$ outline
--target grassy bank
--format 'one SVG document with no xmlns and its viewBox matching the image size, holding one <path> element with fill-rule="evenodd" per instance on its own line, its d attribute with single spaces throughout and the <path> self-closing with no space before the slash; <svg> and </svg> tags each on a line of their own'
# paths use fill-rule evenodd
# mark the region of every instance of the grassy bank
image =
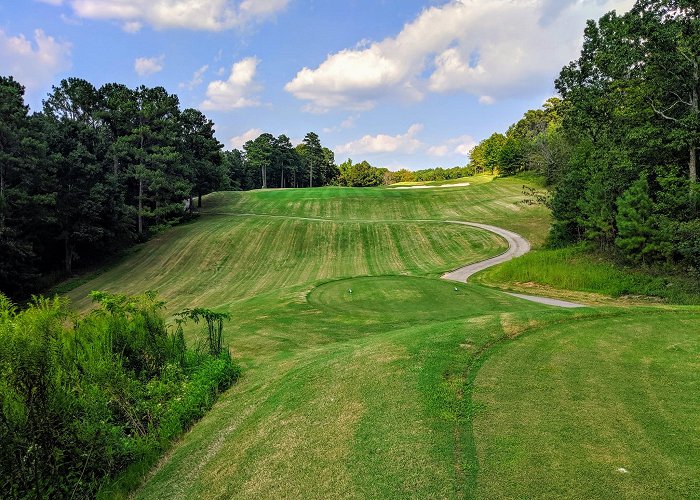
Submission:
<svg viewBox="0 0 700 500">
<path fill-rule="evenodd" d="M 607 257 L 597 255 L 584 247 L 571 247 L 560 249 L 541 249 L 499 266 L 485 270 L 474 277 L 474 281 L 485 285 L 511 289 L 518 291 L 531 291 L 534 285 L 542 285 L 557 290 L 570 290 L 600 294 L 615 298 L 628 297 L 644 300 L 657 300 L 672 304 L 700 304 L 700 283 L 696 276 L 671 274 L 649 269 L 632 269 L 613 262 Z"/>
</svg>

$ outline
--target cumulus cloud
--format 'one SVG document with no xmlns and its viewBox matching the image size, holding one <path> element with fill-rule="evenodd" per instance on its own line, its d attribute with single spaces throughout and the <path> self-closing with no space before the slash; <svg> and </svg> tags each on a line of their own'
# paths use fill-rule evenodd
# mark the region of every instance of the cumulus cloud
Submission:
<svg viewBox="0 0 700 500">
<path fill-rule="evenodd" d="M 239 27 L 268 18 L 286 7 L 289 0 L 122 0 L 48 0 L 41 0 L 45 3 L 56 5 L 66 4 L 70 6 L 76 16 L 84 18 L 95 19 L 115 20 L 123 23 L 124 29 L 131 32 L 138 31 L 143 24 L 148 24 L 158 29 L 175 28 L 216 31 Z"/>
<path fill-rule="evenodd" d="M 413 124 L 406 133 L 392 136 L 387 134 L 371 135 L 366 135 L 357 140 L 335 147 L 335 152 L 342 154 L 360 154 L 383 153 L 410 153 L 414 152 L 423 146 L 422 142 L 415 137 L 423 128 L 423 124 Z"/>
<path fill-rule="evenodd" d="M 209 68 L 209 65 L 204 65 L 194 72 L 192 78 L 189 82 L 179 84 L 179 88 L 186 88 L 192 90 L 199 86 L 203 83 L 203 77 L 205 73 Z"/>
<path fill-rule="evenodd" d="M 352 115 L 354 116 L 349 116 L 339 124 L 335 126 L 329 127 L 325 127 L 323 130 L 324 133 L 331 133 L 336 132 L 350 128 L 355 127 L 355 120 L 357 119 L 357 115 Z"/>
<path fill-rule="evenodd" d="M 431 155 L 441 157 L 451 155 L 455 155 L 468 156 L 471 150 L 477 143 L 473 137 L 468 135 L 465 135 L 450 139 L 438 145 L 428 147 L 427 153 Z"/>
<path fill-rule="evenodd" d="M 465 135 L 447 139 L 439 143 L 432 145 L 421 140 L 418 136 L 424 129 L 423 124 L 413 124 L 406 133 L 395 135 L 382 134 L 372 135 L 366 135 L 358 139 L 335 147 L 334 151 L 339 155 L 356 155 L 389 154 L 393 156 L 411 154 L 425 154 L 436 157 L 445 157 L 468 156 L 471 150 L 477 143 L 471 135 Z"/>
<path fill-rule="evenodd" d="M 386 96 L 400 96 L 406 99 L 420 99 L 427 93 L 463 92 L 477 96 L 484 105 L 512 96 L 533 95 L 549 85 L 559 69 L 579 53 L 584 22 L 612 9 L 623 11 L 631 7 L 633 0 L 455 0 L 447 4 L 426 9 L 396 35 L 374 43 L 364 44 L 329 55 L 315 70 L 304 66 L 284 89 L 307 103 L 306 110 L 321 111 L 338 107 L 350 109 L 369 109 Z"/>
<path fill-rule="evenodd" d="M 240 135 L 232 137 L 229 141 L 230 147 L 237 149 L 242 149 L 244 144 L 249 141 L 255 139 L 260 136 L 264 132 L 258 128 L 254 128 L 247 131 Z"/>
<path fill-rule="evenodd" d="M 139 76 L 149 76 L 159 72 L 163 70 L 165 57 L 164 55 L 161 55 L 157 57 L 147 58 L 137 58 L 134 63 L 134 68 L 136 72 Z"/>
<path fill-rule="evenodd" d="M 0 29 L 0 65 L 3 69 L 3 73 L 13 76 L 30 91 L 38 90 L 49 85 L 55 81 L 56 74 L 69 69 L 71 65 L 71 45 L 66 42 L 61 42 L 45 34 L 43 30 L 38 29 L 34 31 L 33 41 L 20 34 L 16 36 L 10 36 Z"/>
<path fill-rule="evenodd" d="M 217 80 L 209 83 L 206 92 L 206 99 L 202 102 L 201 107 L 206 110 L 228 111 L 239 108 L 257 106 L 261 105 L 259 99 L 255 94 L 261 90 L 261 86 L 254 80 L 259 60 L 253 56 L 235 63 L 232 67 L 228 80 Z"/>
</svg>

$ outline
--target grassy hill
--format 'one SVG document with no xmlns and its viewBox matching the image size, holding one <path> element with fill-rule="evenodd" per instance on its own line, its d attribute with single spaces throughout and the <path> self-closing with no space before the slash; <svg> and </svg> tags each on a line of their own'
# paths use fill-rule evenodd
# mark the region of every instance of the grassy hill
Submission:
<svg viewBox="0 0 700 500">
<path fill-rule="evenodd" d="M 222 193 L 208 196 L 201 220 L 165 232 L 114 267 L 68 293 L 78 308 L 89 307 L 84 297 L 91 288 L 136 293 L 155 288 L 168 301 L 171 313 L 197 304 L 232 313 L 234 320 L 226 326 L 227 341 L 244 367 L 244 376 L 162 461 L 136 495 L 140 498 L 332 498 L 626 496 L 654 495 L 671 498 L 697 495 L 700 439 L 698 360 L 700 356 L 700 309 L 692 307 L 610 307 L 563 310 L 524 301 L 482 286 L 450 283 L 438 278 L 445 271 L 501 253 L 506 244 L 498 237 L 473 228 L 448 224 L 446 220 L 482 221 L 521 233 L 537 245 L 542 243 L 550 219 L 544 209 L 520 204 L 522 181 L 481 176 L 467 187 L 415 190 L 333 188 Z M 192 330 L 190 343 L 201 333 Z"/>
</svg>

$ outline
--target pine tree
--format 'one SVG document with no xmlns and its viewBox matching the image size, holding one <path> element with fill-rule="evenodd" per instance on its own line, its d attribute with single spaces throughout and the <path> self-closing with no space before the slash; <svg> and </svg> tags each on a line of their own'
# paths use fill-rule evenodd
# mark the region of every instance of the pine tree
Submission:
<svg viewBox="0 0 700 500">
<path fill-rule="evenodd" d="M 635 263 L 644 262 L 649 253 L 654 250 L 652 243 L 654 234 L 652 216 L 653 203 L 649 195 L 649 187 L 646 177 L 641 177 L 630 186 L 617 200 L 617 210 L 616 221 L 618 234 L 615 243 L 627 260 Z"/>
</svg>

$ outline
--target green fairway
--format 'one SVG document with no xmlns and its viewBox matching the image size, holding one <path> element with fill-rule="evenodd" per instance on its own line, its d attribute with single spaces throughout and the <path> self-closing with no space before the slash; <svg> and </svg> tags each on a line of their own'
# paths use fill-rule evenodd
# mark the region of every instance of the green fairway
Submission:
<svg viewBox="0 0 700 500">
<path fill-rule="evenodd" d="M 700 493 L 700 335 L 700 321 L 698 311 L 660 313 L 651 309 L 620 316 L 595 318 L 538 329 L 500 349 L 480 371 L 475 382 L 474 403 L 483 409 L 474 423 L 480 467 L 478 497 L 539 498 L 697 498 Z"/>
<path fill-rule="evenodd" d="M 199 305 L 230 312 L 234 319 L 225 326 L 226 340 L 244 369 L 243 378 L 161 461 L 135 496 L 139 498 L 485 498 L 575 495 L 594 497 L 607 488 L 627 497 L 651 492 L 665 481 L 667 494 L 698 492 L 688 475 L 693 465 L 689 439 L 683 446 L 682 432 L 698 432 L 697 410 L 698 308 L 620 308 L 564 310 L 520 300 L 484 286 L 439 280 L 443 272 L 502 253 L 506 242 L 488 231 L 444 222 L 454 220 L 488 223 L 521 233 L 537 245 L 543 241 L 550 218 L 543 208 L 522 205 L 522 181 L 479 176 L 466 187 L 418 190 L 332 188 L 221 193 L 207 197 L 201 220 L 162 233 L 121 262 L 68 293 L 78 308 L 89 307 L 85 294 L 95 288 L 136 294 L 154 288 L 168 301 L 169 313 Z M 618 466 L 631 470 L 625 477 L 615 476 Z M 677 436 L 661 442 L 666 427 Z M 645 469 L 638 462 L 643 453 L 650 459 Z M 194 342 L 199 332 L 191 330 L 188 340 Z"/>
</svg>

